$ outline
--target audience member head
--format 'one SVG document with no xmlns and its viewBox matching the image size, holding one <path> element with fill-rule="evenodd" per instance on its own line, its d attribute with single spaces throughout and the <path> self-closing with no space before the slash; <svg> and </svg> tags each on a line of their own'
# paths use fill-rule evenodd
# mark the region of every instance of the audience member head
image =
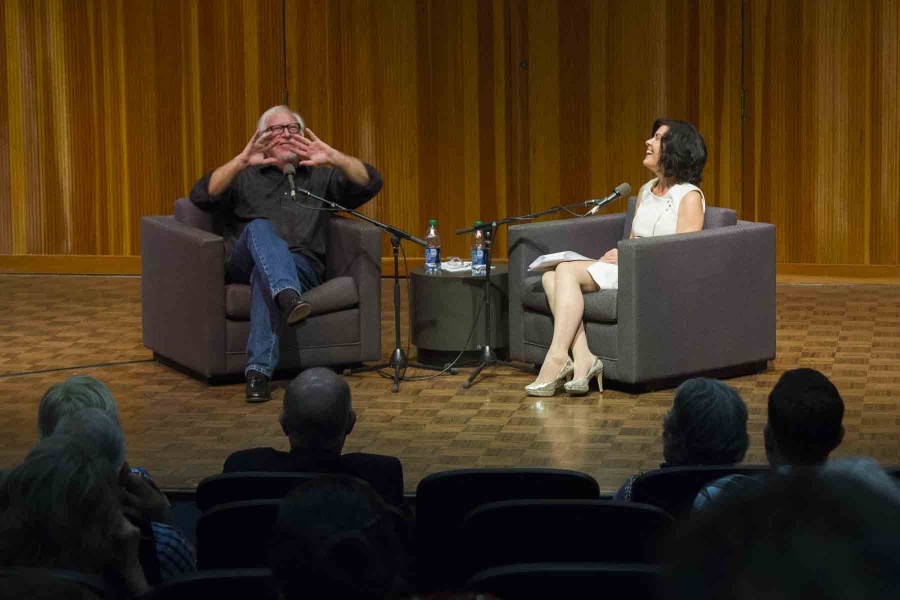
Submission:
<svg viewBox="0 0 900 600">
<path fill-rule="evenodd" d="M 844 434 L 842 423 L 844 403 L 837 389 L 827 377 L 817 370 L 805 368 L 786 371 L 770 393 L 768 400 L 768 421 L 764 431 L 767 456 L 771 465 L 788 464 L 809 465 L 822 463 L 841 442 Z"/>
<path fill-rule="evenodd" d="M 663 446 L 665 462 L 669 465 L 728 465 L 738 463 L 743 459 L 749 444 L 747 429 L 747 409 L 736 390 L 730 386 L 714 379 L 694 378 L 683 383 L 677 390 L 672 407 L 663 422 Z"/>
<path fill-rule="evenodd" d="M 8 472 L 0 485 L 0 564 L 11 566 L 30 566 L 76 570 L 99 575 L 115 556 L 115 537 L 120 530 L 123 518 L 115 476 L 106 458 L 101 456 L 95 446 L 67 435 L 59 434 L 44 438 L 30 450 L 23 464 Z"/>
<path fill-rule="evenodd" d="M 119 473 L 125 463 L 126 451 L 126 445 L 123 433 L 120 426 L 108 413 L 96 408 L 86 408 L 75 413 L 63 417 L 56 426 L 54 435 L 66 435 L 95 447 L 101 457 L 107 460 L 112 473 Z"/>
<path fill-rule="evenodd" d="M 292 448 L 300 448 L 313 451 L 340 454 L 347 436 L 352 430 L 356 420 L 356 415 L 351 406 L 351 394 L 349 386 L 343 378 L 327 368 L 311 368 L 298 375 L 286 388 L 280 420 L 284 433 L 289 437 Z"/>
<path fill-rule="evenodd" d="M 52 434 L 58 423 L 64 416 L 72 414 L 84 408 L 97 408 L 109 414 L 114 420 L 118 421 L 118 410 L 116 401 L 105 384 L 94 378 L 86 375 L 75 375 L 60 383 L 51 386 L 40 401 L 38 412 L 38 425 L 39 437 L 43 438 Z"/>
<path fill-rule="evenodd" d="M 746 600 L 761 598 L 776 600 L 809 597 L 837 600 L 847 598 L 885 599 L 897 597 L 900 587 L 900 507 L 897 500 L 851 473 L 830 472 L 825 469 L 794 469 L 790 475 L 775 477 L 764 487 L 727 497 L 708 511 L 697 514 L 667 540 L 668 566 L 666 596 L 673 600 L 700 598 Z"/>
<path fill-rule="evenodd" d="M 671 177 L 678 183 L 689 183 L 697 185 L 702 181 L 702 174 L 707 158 L 707 151 L 703 137 L 700 133 L 692 124 L 682 121 L 662 119 L 657 119 L 653 124 L 650 135 L 651 139 L 661 126 L 667 126 L 667 130 L 660 140 L 660 146 L 659 167 L 664 177 Z"/>
<path fill-rule="evenodd" d="M 396 509 L 388 506 L 368 484 L 352 477 L 327 475 L 301 485 L 284 498 L 281 503 L 270 546 L 269 565 L 286 599 L 328 597 L 354 599 L 382 598 L 407 591 L 408 563 L 407 553 L 408 535 L 407 523 Z"/>
</svg>

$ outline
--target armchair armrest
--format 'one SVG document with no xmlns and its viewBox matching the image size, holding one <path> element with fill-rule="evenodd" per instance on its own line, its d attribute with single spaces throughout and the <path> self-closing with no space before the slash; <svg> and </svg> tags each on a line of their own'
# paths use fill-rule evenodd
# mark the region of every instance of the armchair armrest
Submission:
<svg viewBox="0 0 900 600">
<path fill-rule="evenodd" d="M 173 216 L 152 216 L 141 218 L 141 235 L 143 343 L 148 348 L 207 377 L 225 373 L 225 286 L 224 245 L 222 237 L 176 221 Z"/>
<path fill-rule="evenodd" d="M 359 298 L 361 355 L 377 357 L 380 353 L 381 337 L 381 230 L 368 222 L 339 217 L 332 217 L 329 222 L 326 250 L 326 279 L 348 275 L 356 281 Z"/>
<path fill-rule="evenodd" d="M 775 228 L 772 224 L 741 222 L 737 225 L 678 235 L 619 241 L 618 335 L 619 357 L 636 356 L 638 364 L 620 363 L 620 380 L 630 382 L 645 381 L 771 359 L 775 357 Z"/>
<path fill-rule="evenodd" d="M 540 255 L 567 250 L 575 251 L 585 256 L 598 258 L 609 249 L 613 248 L 622 237 L 625 225 L 625 212 L 595 217 L 523 224 L 510 227 L 508 240 L 509 246 L 509 345 L 511 358 L 524 359 L 524 311 L 521 300 L 522 285 L 527 273 L 527 266 Z"/>
</svg>

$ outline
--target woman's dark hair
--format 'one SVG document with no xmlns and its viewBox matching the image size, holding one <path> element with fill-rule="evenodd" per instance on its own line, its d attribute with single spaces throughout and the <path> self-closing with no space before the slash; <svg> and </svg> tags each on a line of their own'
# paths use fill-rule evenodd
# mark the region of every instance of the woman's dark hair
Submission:
<svg viewBox="0 0 900 600">
<path fill-rule="evenodd" d="M 99 575 L 115 557 L 115 535 L 121 524 L 122 515 L 115 477 L 107 461 L 91 446 L 62 433 L 41 440 L 28 454 L 23 464 L 8 472 L 0 484 L 0 564 L 8 566 L 25 566 L 68 569 Z"/>
<path fill-rule="evenodd" d="M 685 382 L 677 390 L 671 411 L 665 417 L 663 427 L 663 446 L 666 463 L 670 465 L 729 465 L 743 461 L 749 442 L 746 426 L 748 416 L 745 404 L 734 388 L 715 379 L 695 378 Z"/>
<path fill-rule="evenodd" d="M 664 177 L 673 177 L 677 183 L 689 183 L 697 185 L 702 181 L 702 172 L 707 159 L 707 151 L 703 137 L 693 125 L 686 122 L 674 120 L 657 119 L 654 123 L 650 134 L 652 138 L 661 126 L 666 125 L 668 129 L 661 139 L 659 165 Z"/>
<path fill-rule="evenodd" d="M 387 505 L 366 482 L 348 476 L 326 475 L 298 487 L 281 502 L 269 550 L 269 565 L 286 599 L 328 597 L 354 599 L 373 599 L 408 592 L 408 525 L 397 509 Z"/>
</svg>

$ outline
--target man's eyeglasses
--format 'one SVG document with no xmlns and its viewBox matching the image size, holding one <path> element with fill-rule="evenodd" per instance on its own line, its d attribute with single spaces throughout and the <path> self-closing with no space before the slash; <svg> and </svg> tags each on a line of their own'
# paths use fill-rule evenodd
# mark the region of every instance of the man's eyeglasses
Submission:
<svg viewBox="0 0 900 600">
<path fill-rule="evenodd" d="M 280 135 L 286 128 L 290 134 L 296 134 L 301 133 L 302 127 L 297 123 L 293 123 L 286 125 L 274 125 L 269 127 L 264 131 L 272 133 L 276 135 Z"/>
</svg>

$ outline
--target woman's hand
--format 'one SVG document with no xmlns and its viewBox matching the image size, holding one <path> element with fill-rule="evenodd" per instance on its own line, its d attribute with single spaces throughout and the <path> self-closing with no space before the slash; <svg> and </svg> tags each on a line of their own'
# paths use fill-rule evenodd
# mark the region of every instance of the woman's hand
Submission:
<svg viewBox="0 0 900 600">
<path fill-rule="evenodd" d="M 601 257 L 600 261 L 611 264 L 618 264 L 618 252 L 617 248 L 613 248 L 607 252 Z"/>
</svg>

